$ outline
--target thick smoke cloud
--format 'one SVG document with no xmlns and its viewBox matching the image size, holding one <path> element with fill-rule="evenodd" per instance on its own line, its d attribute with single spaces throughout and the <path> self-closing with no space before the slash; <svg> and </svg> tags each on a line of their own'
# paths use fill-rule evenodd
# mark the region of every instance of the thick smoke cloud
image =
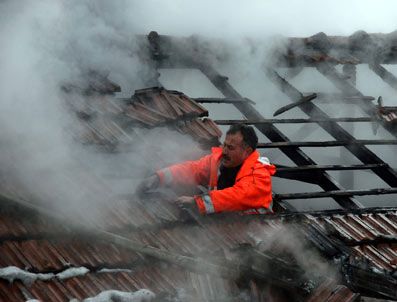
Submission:
<svg viewBox="0 0 397 302">
<path fill-rule="evenodd" d="M 122 86 L 122 96 L 130 96 L 135 89 L 147 87 L 146 81 L 150 76 L 148 67 L 137 58 L 139 47 L 135 36 L 138 32 L 133 25 L 138 22 L 123 12 L 131 12 L 133 5 L 120 1 L 112 5 L 107 1 L 8 1 L 0 3 L 0 37 L 2 44 L 0 51 L 0 135 L 1 145 L 0 166 L 4 180 L 3 193 L 42 203 L 49 207 L 72 213 L 78 210 L 96 216 L 101 210 L 100 205 L 108 202 L 120 193 L 133 192 L 136 184 L 148 171 L 159 168 L 159 163 L 179 160 L 196 149 L 195 144 L 189 139 L 161 129 L 147 134 L 147 141 L 152 141 L 153 145 L 142 144 L 131 154 L 105 155 L 76 142 L 80 129 L 78 120 L 68 106 L 71 96 L 65 96 L 60 89 L 64 84 L 71 83 L 82 87 L 86 84 L 83 74 L 91 69 L 108 74 L 111 80 Z M 104 175 L 109 173 L 109 167 L 127 167 L 130 178 L 114 187 Z M 186 150 L 180 150 L 179 145 L 192 146 Z"/>
<path fill-rule="evenodd" d="M 193 34 L 226 41 L 229 51 L 214 44 L 214 52 L 226 60 L 214 60 L 215 67 L 230 78 L 231 84 L 242 94 L 257 102 L 257 107 L 267 118 L 280 107 L 289 103 L 286 97 L 272 85 L 261 70 L 268 57 L 269 50 L 281 36 L 309 36 L 321 31 L 331 35 L 349 35 L 358 30 L 387 33 L 396 30 L 397 6 L 396 1 L 330 1 L 321 3 L 314 0 L 244 1 L 228 0 L 214 1 L 152 0 L 138 1 L 116 0 L 79 1 L 45 0 L 38 1 L 0 0 L 0 169 L 3 181 L 19 191 L 9 189 L 11 194 L 39 200 L 62 211 L 79 209 L 87 214 L 100 215 L 101 206 L 119 193 L 131 193 L 141 177 L 152 169 L 159 168 L 156 156 L 167 162 L 176 162 L 198 152 L 195 144 L 183 137 L 175 136 L 163 129 L 149 134 L 148 141 L 154 141 L 155 145 L 141 145 L 135 153 L 104 156 L 75 142 L 78 120 L 68 109 L 59 88 L 64 83 L 84 84 L 82 73 L 90 69 L 108 73 L 111 80 L 121 85 L 123 96 L 130 96 L 135 89 L 144 88 L 151 75 L 148 66 L 139 60 L 137 53 L 141 46 L 135 38 L 136 34 L 148 34 L 152 29 L 164 34 L 189 36 Z M 191 97 L 222 96 L 200 75 L 191 71 L 175 73 L 163 69 L 160 80 L 166 88 L 182 90 Z M 304 248 L 287 236 L 276 234 L 256 234 L 258 241 L 270 242 L 281 241 L 287 249 L 296 250 L 299 263 L 312 274 L 303 257 L 309 255 L 318 269 L 329 270 L 316 256 L 304 253 Z M 309 70 L 291 82 L 303 91 L 335 89 L 323 78 Z M 300 140 L 330 139 L 322 130 L 310 128 L 301 130 L 282 128 L 291 139 Z M 317 151 L 304 150 L 320 164 L 336 164 L 340 159 L 340 150 L 321 153 L 320 158 Z M 275 180 L 275 191 L 285 193 L 304 188 L 301 184 L 295 187 L 293 182 Z M 123 182 L 110 183 L 106 176 L 111 174 L 113 169 L 131 176 Z M 266 155 L 273 161 L 284 164 L 294 165 L 278 151 L 268 151 Z M 379 181 L 363 174 L 360 180 L 362 188 L 379 186 Z M 323 208 L 330 205 L 322 200 L 310 203 L 302 202 L 301 208 Z M 372 78 L 365 76 L 358 79 L 359 88 L 366 89 Z M 286 113 L 283 117 L 307 117 L 297 110 Z M 225 118 L 215 106 L 211 110 L 211 117 Z M 386 149 L 390 163 L 396 165 L 392 150 Z M 241 118 L 240 114 L 233 110 L 227 118 Z M 395 92 L 389 92 L 389 98 L 385 97 L 386 105 L 393 99 Z M 96 184 L 87 174 L 87 170 L 98 178 Z M 306 186 L 304 190 L 319 190 L 314 186 Z M 259 136 L 262 143 L 267 141 L 265 137 Z M 181 152 L 180 146 L 190 146 Z M 302 133 L 312 133 L 308 136 L 301 137 Z M 333 114 L 345 113 L 342 109 Z"/>
<path fill-rule="evenodd" d="M 244 1 L 234 0 L 222 0 L 186 1 L 182 0 L 170 1 L 162 1 L 150 0 L 142 2 L 139 6 L 138 19 L 143 20 L 142 28 L 146 31 L 155 30 L 170 34 L 189 35 L 193 33 L 199 33 L 206 36 L 217 37 L 227 36 L 234 39 L 238 36 L 262 37 L 269 35 L 281 34 L 287 36 L 309 36 L 321 31 L 331 35 L 348 35 L 358 30 L 364 30 L 370 32 L 389 32 L 395 30 L 395 20 L 397 16 L 396 3 L 392 0 L 387 0 L 379 2 L 369 0 L 365 1 L 355 0 L 346 2 L 341 0 L 334 1 L 296 0 L 267 1 L 257 0 Z"/>
</svg>

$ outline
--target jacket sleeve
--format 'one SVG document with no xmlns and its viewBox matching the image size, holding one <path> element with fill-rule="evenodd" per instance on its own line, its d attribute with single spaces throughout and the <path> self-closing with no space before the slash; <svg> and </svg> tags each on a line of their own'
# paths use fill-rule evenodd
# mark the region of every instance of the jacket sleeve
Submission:
<svg viewBox="0 0 397 302">
<path fill-rule="evenodd" d="M 210 172 L 211 155 L 208 155 L 196 161 L 189 161 L 167 167 L 156 172 L 160 179 L 160 185 L 173 185 L 177 184 L 186 185 L 203 185 L 208 183 Z"/>
<path fill-rule="evenodd" d="M 196 203 L 199 209 L 200 213 L 205 214 L 229 211 L 242 211 L 255 208 L 265 208 L 269 209 L 272 201 L 272 197 L 271 174 L 275 173 L 270 169 L 275 167 L 271 166 L 268 168 L 263 168 L 256 171 L 255 169 L 252 174 L 243 177 L 237 181 L 234 186 L 221 190 L 214 190 L 205 195 L 195 196 Z"/>
</svg>

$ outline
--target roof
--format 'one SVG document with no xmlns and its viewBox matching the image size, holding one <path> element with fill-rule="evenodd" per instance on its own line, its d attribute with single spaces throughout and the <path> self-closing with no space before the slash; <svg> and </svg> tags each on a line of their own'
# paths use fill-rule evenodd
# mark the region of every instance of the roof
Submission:
<svg viewBox="0 0 397 302">
<path fill-rule="evenodd" d="M 150 140 L 150 133 L 163 128 L 190 135 L 204 150 L 219 143 L 221 132 L 217 125 L 227 125 L 241 122 L 254 125 L 271 143 L 260 142 L 260 148 L 278 148 L 294 162 L 297 166 L 278 165 L 277 177 L 316 185 L 320 191 L 296 193 L 275 192 L 277 215 L 242 215 L 234 212 L 201 217 L 194 208 L 180 208 L 174 203 L 175 194 L 169 191 L 149 194 L 142 198 L 132 194 L 111 196 L 111 201 L 100 205 L 93 203 L 84 208 L 60 209 L 54 208 L 23 193 L 16 184 L 6 178 L 2 181 L 0 219 L 0 297 L 9 301 L 25 301 L 30 299 L 67 301 L 92 297 L 109 290 L 140 293 L 155 301 L 266 301 L 270 297 L 279 301 L 357 301 L 363 296 L 397 300 L 397 209 L 390 207 L 366 208 L 354 197 L 365 195 L 380 199 L 385 194 L 395 193 L 397 178 L 395 170 L 367 147 L 370 143 L 393 144 L 395 140 L 372 140 L 364 143 L 345 131 L 335 119 L 322 112 L 313 101 L 321 97 L 336 98 L 327 94 L 304 95 L 270 66 L 266 71 L 267 75 L 293 102 L 285 111 L 297 107 L 308 115 L 309 119 L 266 119 L 255 107 L 255 103 L 239 94 L 205 59 L 205 55 L 195 56 L 197 45 L 192 41 L 150 33 L 148 39 L 150 55 L 157 67 L 186 65 L 200 69 L 225 98 L 193 98 L 174 90 L 168 90 L 160 86 L 139 90 L 130 98 L 118 98 L 110 91 L 97 89 L 91 94 L 90 87 L 67 93 L 79 93 L 94 98 L 82 106 L 70 107 L 81 120 L 83 130 L 76 138 L 105 153 L 128 152 L 138 142 Z M 320 143 L 323 147 L 341 144 L 361 161 L 363 165 L 319 165 L 301 149 L 310 142 L 293 142 L 275 125 L 282 123 L 303 124 L 308 121 L 315 123 L 334 137 L 336 141 Z M 395 126 L 375 116 L 382 108 L 371 103 L 375 98 L 366 97 L 329 65 L 318 65 L 319 69 L 341 89 L 340 99 L 352 101 L 367 114 L 363 119 L 374 123 L 395 137 Z M 366 169 L 384 181 L 390 187 L 371 190 L 347 190 L 329 174 L 329 170 L 355 170 Z M 308 202 L 315 197 L 331 197 L 341 209 L 304 212 L 296 210 L 290 200 L 303 197 Z M 205 103 L 225 103 L 235 107 L 245 116 L 244 120 L 210 120 Z M 85 186 L 105 196 L 112 187 L 88 169 L 84 173 Z M 108 87 L 106 77 L 101 77 L 101 87 Z M 155 298 L 148 292 L 141 293 L 142 288 L 154 292 Z M 170 164 L 160 160 L 157 165 Z"/>
<path fill-rule="evenodd" d="M 277 64 L 290 67 L 299 66 L 314 66 L 319 63 L 326 62 L 332 64 L 360 64 L 364 63 L 389 64 L 395 64 L 397 51 L 397 32 L 393 32 L 386 34 L 371 34 L 364 31 L 358 31 L 349 36 L 328 36 L 322 32 L 316 34 L 310 37 L 300 38 L 288 38 L 286 42 L 286 46 L 284 50 L 276 50 Z"/>
</svg>

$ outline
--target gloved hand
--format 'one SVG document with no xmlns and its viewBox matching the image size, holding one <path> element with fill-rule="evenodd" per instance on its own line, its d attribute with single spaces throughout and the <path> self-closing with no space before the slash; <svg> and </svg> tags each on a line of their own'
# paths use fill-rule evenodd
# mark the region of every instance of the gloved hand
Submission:
<svg viewBox="0 0 397 302">
<path fill-rule="evenodd" d="M 182 196 L 178 198 L 177 197 L 176 204 L 180 207 L 181 211 L 180 214 L 178 218 L 179 219 L 184 222 L 188 222 L 193 221 L 195 220 L 195 216 L 194 212 L 198 214 L 197 209 L 196 203 L 195 202 L 194 197 L 188 196 Z"/>
<path fill-rule="evenodd" d="M 195 200 L 194 197 L 190 196 L 181 196 L 179 197 L 178 197 L 176 201 L 178 205 L 182 206 L 195 204 Z"/>
<path fill-rule="evenodd" d="M 160 180 L 157 174 L 155 174 L 151 176 L 146 178 L 137 186 L 136 190 L 136 194 L 139 196 L 140 196 L 149 191 L 158 188 L 159 184 L 160 184 Z"/>
</svg>

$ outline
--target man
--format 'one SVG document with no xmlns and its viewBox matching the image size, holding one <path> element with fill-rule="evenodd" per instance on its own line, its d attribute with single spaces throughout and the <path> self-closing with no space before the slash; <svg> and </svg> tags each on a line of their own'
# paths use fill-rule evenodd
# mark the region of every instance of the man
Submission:
<svg viewBox="0 0 397 302">
<path fill-rule="evenodd" d="M 196 204 L 201 214 L 206 214 L 230 211 L 245 211 L 249 213 L 272 213 L 272 200 L 271 177 L 275 172 L 275 166 L 270 165 L 267 158 L 259 157 L 259 152 L 256 150 L 258 139 L 253 127 L 242 124 L 238 124 L 230 127 L 226 134 L 226 138 L 222 147 L 212 147 L 212 153 L 196 161 L 189 161 L 171 166 L 156 172 L 156 174 L 144 180 L 136 190 L 140 193 L 155 189 L 159 186 L 182 185 L 201 185 L 209 188 L 206 194 L 192 196 L 183 196 L 178 198 L 177 202 L 183 204 Z"/>
</svg>

